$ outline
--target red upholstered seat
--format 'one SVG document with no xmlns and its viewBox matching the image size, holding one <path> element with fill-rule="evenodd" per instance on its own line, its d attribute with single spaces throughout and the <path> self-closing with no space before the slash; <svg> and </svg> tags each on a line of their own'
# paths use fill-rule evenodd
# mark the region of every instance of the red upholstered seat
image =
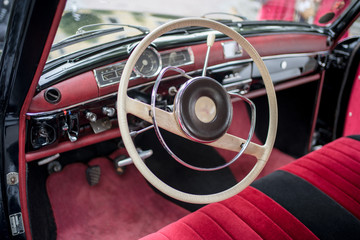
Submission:
<svg viewBox="0 0 360 240">
<path fill-rule="evenodd" d="M 171 224 L 155 233 L 143 238 L 144 240 L 155 239 L 250 239 L 318 239 L 303 224 L 273 200 L 254 188 L 249 187 L 238 195 L 223 202 L 211 204 Z"/>
<path fill-rule="evenodd" d="M 259 190 L 253 187 L 248 187 L 238 195 L 219 203 L 211 204 L 161 229 L 157 232 L 142 238 L 144 240 L 165 239 L 163 240 L 190 239 L 317 239 L 319 238 L 284 207 Z M 357 226 L 360 215 L 360 141 L 349 138 L 341 138 L 325 146 L 321 149 L 305 156 L 282 168 L 280 172 L 284 172 L 305 183 L 318 191 L 331 201 L 335 200 L 334 204 L 339 207 L 340 211 L 344 211 L 354 224 L 350 226 Z M 352 238 L 354 234 L 347 229 L 344 238 Z M 275 196 L 281 196 L 281 189 L 277 189 Z M 284 192 L 285 196 L 290 193 Z"/>
<path fill-rule="evenodd" d="M 353 139 L 344 137 L 337 140 L 316 151 L 311 153 L 292 163 L 282 168 L 282 169 L 300 177 L 304 179 L 313 185 L 318 188 L 345 208 L 360 220 L 360 141 Z"/>
</svg>

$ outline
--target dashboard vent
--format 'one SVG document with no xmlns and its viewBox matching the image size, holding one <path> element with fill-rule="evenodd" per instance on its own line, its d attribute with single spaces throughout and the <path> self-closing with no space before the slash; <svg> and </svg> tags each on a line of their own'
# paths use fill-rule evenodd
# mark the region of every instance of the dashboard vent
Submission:
<svg viewBox="0 0 360 240">
<path fill-rule="evenodd" d="M 46 101 L 52 104 L 58 103 L 61 99 L 61 95 L 60 91 L 56 88 L 50 88 L 46 90 L 44 94 L 44 97 Z"/>
</svg>

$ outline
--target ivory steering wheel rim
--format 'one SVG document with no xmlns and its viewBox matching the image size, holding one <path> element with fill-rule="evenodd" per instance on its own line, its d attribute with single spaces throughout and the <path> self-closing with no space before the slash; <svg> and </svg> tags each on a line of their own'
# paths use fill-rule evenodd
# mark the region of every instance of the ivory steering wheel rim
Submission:
<svg viewBox="0 0 360 240">
<path fill-rule="evenodd" d="M 135 165 L 143 176 L 156 188 L 165 194 L 178 200 L 191 203 L 204 204 L 221 201 L 231 197 L 240 192 L 254 181 L 264 167 L 269 157 L 274 144 L 276 135 L 278 118 L 276 97 L 274 87 L 269 73 L 264 63 L 258 53 L 248 41 L 238 33 L 230 28 L 218 22 L 212 20 L 201 18 L 182 18 L 184 19 L 175 20 L 160 26 L 149 34 L 139 43 L 130 56 L 124 68 L 119 85 L 117 101 L 117 115 L 122 139 L 127 150 Z M 141 112 L 149 110 L 148 106 L 130 98 L 127 95 L 128 83 L 135 64 L 143 52 L 152 42 L 163 34 L 174 29 L 187 27 L 194 26 L 206 27 L 221 32 L 234 40 L 247 52 L 258 68 L 263 79 L 267 95 L 269 106 L 269 126 L 266 140 L 264 145 L 258 145 L 253 143 L 248 153 L 256 157 L 257 161 L 252 170 L 242 180 L 232 187 L 220 192 L 206 195 L 201 195 L 186 193 L 171 187 L 159 179 L 146 165 L 140 157 L 130 135 L 127 117 L 128 113 L 136 115 L 139 114 L 142 119 L 151 122 L 151 117 L 145 115 Z M 221 145 L 220 141 L 215 141 L 215 146 L 222 146 L 225 150 L 226 146 Z"/>
</svg>

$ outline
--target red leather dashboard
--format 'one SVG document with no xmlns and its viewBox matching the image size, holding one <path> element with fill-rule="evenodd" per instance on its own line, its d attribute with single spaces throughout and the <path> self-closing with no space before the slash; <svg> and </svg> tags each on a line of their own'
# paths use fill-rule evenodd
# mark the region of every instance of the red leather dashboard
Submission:
<svg viewBox="0 0 360 240">
<path fill-rule="evenodd" d="M 61 100 L 55 104 L 51 104 L 46 101 L 44 97 L 44 90 L 37 94 L 33 99 L 29 109 L 28 113 L 34 113 L 51 111 L 56 109 L 60 109 L 103 96 L 117 91 L 118 84 L 100 88 L 97 85 L 93 72 L 89 71 L 52 86 L 59 89 L 62 94 Z M 260 36 L 248 37 L 247 39 L 257 50 L 262 57 L 286 54 L 301 53 L 309 53 L 328 50 L 326 43 L 326 37 L 321 35 L 299 34 L 283 35 L 285 34 L 277 34 L 279 35 Z M 181 67 L 187 72 L 202 69 L 207 48 L 205 44 L 191 46 L 194 56 L 194 64 Z M 224 57 L 221 42 L 216 42 L 211 49 L 209 60 L 209 66 L 223 63 L 227 61 Z M 149 81 L 153 81 L 155 79 L 135 79 L 130 82 L 130 87 Z M 242 57 L 231 60 L 249 59 L 248 53 L 244 53 Z"/>
<path fill-rule="evenodd" d="M 117 92 L 118 84 L 115 84 L 104 87 L 98 87 L 93 71 L 88 71 L 51 86 L 58 89 L 62 95 L 60 101 L 54 104 L 47 102 L 44 97 L 45 89 L 33 97 L 32 101 L 27 114 L 29 119 L 35 114 L 50 112 L 56 110 L 67 110 L 75 105 L 83 104 L 98 100 L 98 98 Z M 280 58 L 288 56 L 292 54 L 314 54 L 329 50 L 326 37 L 318 34 L 302 34 L 279 34 L 259 36 L 250 36 L 246 38 L 257 50 L 262 57 L 271 57 Z M 75 142 L 71 142 L 65 139 L 55 144 L 38 149 L 29 150 L 26 155 L 27 161 L 31 161 L 92 144 L 120 136 L 120 133 L 115 124 L 110 130 L 97 134 L 93 134 L 89 128 L 83 129 L 83 135 Z M 222 64 L 231 61 L 248 60 L 249 56 L 245 52 L 241 57 L 230 59 L 225 59 L 223 51 L 222 41 L 217 41 L 211 49 L 208 66 L 212 66 Z M 190 46 L 194 56 L 194 60 L 192 64 L 187 65 L 180 67 L 187 72 L 202 70 L 207 48 L 206 44 L 199 44 Z M 278 86 L 277 89 L 282 89 L 311 81 L 316 81 L 320 79 L 319 73 L 316 73 L 310 76 L 300 77 L 284 84 Z M 155 78 L 138 78 L 130 81 L 130 87 L 136 86 L 144 83 L 154 81 Z M 257 96 L 265 93 L 261 90 L 248 93 L 249 96 Z"/>
</svg>

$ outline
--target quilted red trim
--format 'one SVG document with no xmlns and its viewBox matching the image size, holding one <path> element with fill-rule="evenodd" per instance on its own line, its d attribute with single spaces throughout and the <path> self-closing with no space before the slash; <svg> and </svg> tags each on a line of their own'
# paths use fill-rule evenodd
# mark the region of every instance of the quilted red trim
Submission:
<svg viewBox="0 0 360 240">
<path fill-rule="evenodd" d="M 301 158 L 295 162 L 284 167 L 282 169 L 298 176 L 304 179 L 322 191 L 341 205 L 355 216 L 360 219 L 360 142 L 356 140 L 348 138 L 342 138 L 325 146 L 319 150 L 311 153 Z"/>
<path fill-rule="evenodd" d="M 282 239 L 319 239 L 297 219 L 286 210 L 270 198 L 254 188 L 249 187 L 238 195 L 219 203 L 211 204 L 171 224 L 155 233 L 142 238 L 142 240 L 166 239 L 171 240 L 188 239 L 186 240 L 213 239 Z"/>
</svg>

